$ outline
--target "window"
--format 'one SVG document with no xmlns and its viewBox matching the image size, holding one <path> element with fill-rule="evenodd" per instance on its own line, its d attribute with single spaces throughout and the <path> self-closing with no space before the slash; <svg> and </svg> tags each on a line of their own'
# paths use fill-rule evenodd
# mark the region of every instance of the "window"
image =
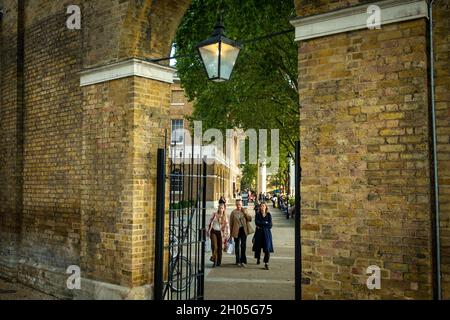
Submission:
<svg viewBox="0 0 450 320">
<path fill-rule="evenodd" d="M 170 191 L 174 193 L 181 193 L 183 190 L 183 177 L 182 173 L 180 169 L 174 169 L 171 173 L 170 178 Z"/>
<path fill-rule="evenodd" d="M 183 143 L 184 139 L 184 121 L 181 119 L 174 119 L 176 120 L 172 120 L 171 139 L 172 144 L 179 144 Z"/>
</svg>

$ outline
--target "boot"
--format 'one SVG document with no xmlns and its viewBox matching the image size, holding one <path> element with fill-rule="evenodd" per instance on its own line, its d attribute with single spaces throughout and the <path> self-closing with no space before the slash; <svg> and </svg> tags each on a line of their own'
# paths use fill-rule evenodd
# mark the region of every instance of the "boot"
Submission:
<svg viewBox="0 0 450 320">
<path fill-rule="evenodd" d="M 268 263 L 265 263 L 265 270 L 269 270 L 269 266 Z"/>
</svg>

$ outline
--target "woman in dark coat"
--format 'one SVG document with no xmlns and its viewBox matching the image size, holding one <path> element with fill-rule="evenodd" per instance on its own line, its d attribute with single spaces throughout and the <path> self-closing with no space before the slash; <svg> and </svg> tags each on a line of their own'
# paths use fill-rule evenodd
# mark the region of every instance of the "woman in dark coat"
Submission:
<svg viewBox="0 0 450 320">
<path fill-rule="evenodd" d="M 255 257 L 257 260 L 257 264 L 260 264 L 261 250 L 265 251 L 264 252 L 264 257 L 265 269 L 268 270 L 269 266 L 270 253 L 273 253 L 273 246 L 271 229 L 272 227 L 272 218 L 270 212 L 268 212 L 268 208 L 266 202 L 261 202 L 259 212 L 255 215 L 255 219 L 256 229 L 254 237 L 253 250 L 255 253 Z"/>
</svg>

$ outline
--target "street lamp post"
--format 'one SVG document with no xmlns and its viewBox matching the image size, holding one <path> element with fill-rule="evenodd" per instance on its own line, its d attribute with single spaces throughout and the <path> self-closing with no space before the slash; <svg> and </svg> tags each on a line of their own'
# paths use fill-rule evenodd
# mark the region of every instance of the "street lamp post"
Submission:
<svg viewBox="0 0 450 320">
<path fill-rule="evenodd" d="M 286 195 L 287 205 L 286 203 L 287 209 L 286 218 L 289 219 L 289 203 L 290 185 L 290 166 L 292 157 L 290 153 L 288 153 L 287 157 L 288 161 L 287 176 L 287 188 Z"/>
</svg>

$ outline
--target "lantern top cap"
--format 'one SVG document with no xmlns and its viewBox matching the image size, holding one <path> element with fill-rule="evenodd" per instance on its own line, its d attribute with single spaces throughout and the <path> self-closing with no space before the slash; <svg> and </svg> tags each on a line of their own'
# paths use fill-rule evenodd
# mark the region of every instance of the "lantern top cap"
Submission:
<svg viewBox="0 0 450 320">
<path fill-rule="evenodd" d="M 215 25 L 214 30 L 212 34 L 213 38 L 215 36 L 225 36 L 225 28 L 223 23 L 221 19 L 218 19 L 218 20 Z"/>
<path fill-rule="evenodd" d="M 228 44 L 241 49 L 242 45 L 237 41 L 232 40 L 226 37 L 225 34 L 225 28 L 221 18 L 219 18 L 216 23 L 212 34 L 211 37 L 201 42 L 197 45 L 197 48 L 203 47 L 212 44 L 220 42 Z"/>
</svg>

